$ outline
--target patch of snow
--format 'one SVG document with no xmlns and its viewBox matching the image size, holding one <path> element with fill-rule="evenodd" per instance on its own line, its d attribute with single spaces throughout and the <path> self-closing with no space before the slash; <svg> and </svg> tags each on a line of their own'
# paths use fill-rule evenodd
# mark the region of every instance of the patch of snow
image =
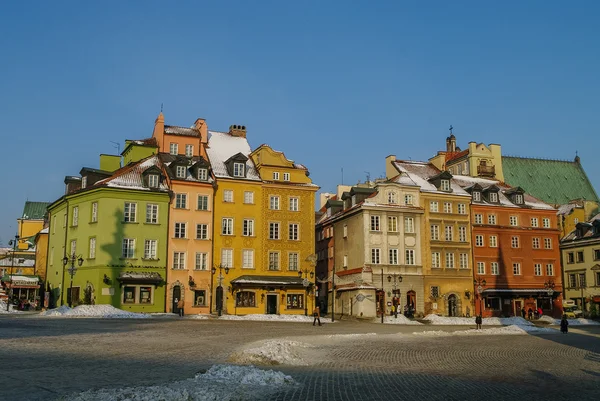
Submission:
<svg viewBox="0 0 600 401">
<path fill-rule="evenodd" d="M 167 401 L 174 401 L 187 400 L 192 401 L 209 400 L 213 401 L 254 400 L 268 399 L 289 386 L 298 386 L 292 377 L 277 371 L 259 369 L 253 366 L 214 365 L 205 373 L 199 373 L 193 378 L 161 385 L 145 387 L 130 387 L 118 389 L 109 389 L 91 390 L 63 398 L 69 401 L 140 401 L 144 400 Z"/>
<path fill-rule="evenodd" d="M 240 153 L 248 157 L 246 164 L 246 176 L 244 179 L 257 181 L 261 180 L 252 160 L 249 156 L 252 151 L 246 138 L 233 136 L 228 133 L 213 131 L 208 131 L 209 135 L 207 153 L 213 172 L 216 177 L 220 177 L 231 178 L 227 169 L 225 162 L 234 155 Z"/>
<path fill-rule="evenodd" d="M 479 330 L 473 329 L 450 332 L 446 331 L 434 331 L 414 332 L 413 334 L 421 336 L 467 336 L 490 335 L 520 335 L 532 333 L 536 333 L 555 334 L 559 333 L 557 330 L 532 326 L 510 325 L 510 326 L 495 328 L 491 328 Z"/>
<path fill-rule="evenodd" d="M 267 321 L 290 322 L 308 322 L 312 323 L 314 318 L 312 316 L 296 315 L 286 315 L 264 314 L 250 314 L 246 315 L 223 315 L 217 319 L 224 320 L 237 320 L 260 321 Z"/>
<path fill-rule="evenodd" d="M 14 308 L 14 305 L 10 305 L 9 310 L 7 310 L 7 305 L 5 301 L 6 300 L 1 299 L 0 302 L 0 314 L 5 314 L 22 313 L 22 311 L 20 311 Z"/>
<path fill-rule="evenodd" d="M 567 319 L 569 326 L 586 325 L 600 325 L 600 322 L 593 320 L 582 318 L 575 319 Z M 550 316 L 544 315 L 537 320 L 547 323 L 551 325 L 560 325 L 560 319 L 555 319 Z"/>
<path fill-rule="evenodd" d="M 398 314 L 397 318 L 396 318 L 392 316 L 386 316 L 384 319 L 384 324 L 392 324 L 411 325 L 423 325 L 420 322 L 408 319 L 408 318 L 401 314 Z M 374 322 L 379 322 L 382 320 L 379 318 L 374 320 L 376 321 Z"/>
<path fill-rule="evenodd" d="M 61 317 L 84 317 L 107 318 L 150 318 L 151 314 L 129 312 L 116 308 L 111 305 L 80 305 L 74 308 L 70 308 L 64 305 L 56 309 L 53 309 L 40 313 L 40 316 Z"/>
<path fill-rule="evenodd" d="M 229 359 L 230 362 L 245 364 L 277 365 L 281 364 L 290 365 L 308 365 L 307 361 L 301 355 L 303 349 L 311 347 L 311 345 L 302 342 L 283 340 L 268 340 L 260 342 L 258 346 L 251 348 L 246 348 L 231 355 Z"/>
<path fill-rule="evenodd" d="M 184 318 L 190 319 L 203 320 L 210 319 L 211 317 L 211 315 L 205 314 L 197 314 L 195 315 L 185 315 Z"/>
<path fill-rule="evenodd" d="M 378 334 L 376 333 L 363 333 L 365 334 L 359 333 L 356 333 L 352 334 L 336 334 L 324 336 L 327 338 L 336 338 L 340 339 L 349 338 L 357 338 L 375 336 Z"/>
<path fill-rule="evenodd" d="M 468 318 L 462 317 L 444 317 L 433 314 L 431 314 L 422 319 L 428 321 L 433 325 L 475 325 L 475 317 Z M 482 325 L 508 325 L 529 326 L 533 326 L 533 323 L 520 317 L 499 318 L 494 317 L 490 318 L 482 318 Z"/>
</svg>

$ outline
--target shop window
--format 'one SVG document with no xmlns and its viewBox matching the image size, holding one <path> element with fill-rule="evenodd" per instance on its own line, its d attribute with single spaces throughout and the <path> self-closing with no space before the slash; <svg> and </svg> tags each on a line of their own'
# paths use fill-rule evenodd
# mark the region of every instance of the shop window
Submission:
<svg viewBox="0 0 600 401">
<path fill-rule="evenodd" d="M 140 296 L 139 299 L 139 303 L 142 304 L 151 304 L 152 302 L 152 287 L 146 286 L 141 286 L 139 289 Z"/>
<path fill-rule="evenodd" d="M 236 306 L 239 307 L 256 307 L 255 294 L 254 292 L 246 291 L 241 291 L 236 294 Z"/>
<path fill-rule="evenodd" d="M 67 303 L 70 304 L 75 304 L 72 306 L 76 306 L 76 305 L 80 299 L 80 287 L 71 287 L 67 292 Z"/>
<path fill-rule="evenodd" d="M 487 297 L 486 300 L 485 305 L 486 303 L 486 308 L 492 310 L 496 311 L 501 310 L 501 298 L 495 297 Z"/>
<path fill-rule="evenodd" d="M 135 299 L 136 287 L 130 286 L 128 286 L 124 287 L 123 303 L 128 304 L 133 304 L 135 303 Z"/>
<path fill-rule="evenodd" d="M 287 309 L 303 309 L 304 307 L 304 295 L 302 294 L 288 294 L 287 297 Z"/>
<path fill-rule="evenodd" d="M 204 290 L 195 290 L 194 293 L 194 306 L 205 306 L 206 304 L 206 291 Z"/>
</svg>

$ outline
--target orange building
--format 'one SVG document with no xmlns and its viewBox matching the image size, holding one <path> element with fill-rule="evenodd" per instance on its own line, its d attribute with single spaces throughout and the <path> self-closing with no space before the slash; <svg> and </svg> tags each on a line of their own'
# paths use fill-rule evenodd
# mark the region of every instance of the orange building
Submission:
<svg viewBox="0 0 600 401">
<path fill-rule="evenodd" d="M 475 309 L 477 314 L 482 313 L 484 317 L 497 316 L 520 316 L 522 309 L 535 311 L 539 306 L 545 314 L 559 317 L 562 313 L 562 286 L 559 243 L 560 233 L 557 224 L 556 209 L 527 194 L 519 187 L 514 188 L 494 180 L 462 176 L 453 177 L 472 197 L 472 234 L 475 293 Z"/>
</svg>

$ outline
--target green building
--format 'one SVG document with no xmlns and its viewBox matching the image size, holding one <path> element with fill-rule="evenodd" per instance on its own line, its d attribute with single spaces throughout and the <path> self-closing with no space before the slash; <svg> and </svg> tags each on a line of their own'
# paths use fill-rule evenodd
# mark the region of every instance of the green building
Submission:
<svg viewBox="0 0 600 401">
<path fill-rule="evenodd" d="M 100 169 L 83 168 L 78 176 L 65 177 L 66 194 L 48 206 L 49 218 L 48 279 L 51 296 L 51 307 L 73 304 L 109 304 L 121 309 L 136 312 L 163 312 L 165 308 L 168 218 L 170 198 L 166 176 L 158 156 L 152 155 L 138 161 L 133 161 L 120 169 L 120 156 L 101 155 Z M 73 264 L 77 269 L 71 277 L 69 269 Z"/>
</svg>

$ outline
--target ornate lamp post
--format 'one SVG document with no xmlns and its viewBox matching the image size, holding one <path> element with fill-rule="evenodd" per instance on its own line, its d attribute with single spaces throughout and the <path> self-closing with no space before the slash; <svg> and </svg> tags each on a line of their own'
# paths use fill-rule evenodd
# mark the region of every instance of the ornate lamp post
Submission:
<svg viewBox="0 0 600 401">
<path fill-rule="evenodd" d="M 305 287 L 306 299 L 304 303 L 305 307 L 305 316 L 309 315 L 308 314 L 307 304 L 308 302 L 308 290 L 311 283 L 308 278 L 310 276 L 311 279 L 314 278 L 314 271 L 307 269 L 302 270 L 302 269 L 298 271 L 298 274 L 300 278 L 304 277 L 303 280 L 302 285 Z"/>
<path fill-rule="evenodd" d="M 73 252 L 71 256 L 65 256 L 62 261 L 63 263 L 63 267 L 66 267 L 70 261 L 70 266 L 67 270 L 70 276 L 69 300 L 69 307 L 72 307 L 73 299 L 73 295 L 72 291 L 73 285 L 73 278 L 77 270 L 75 263 L 77 262 L 78 266 L 81 267 L 84 261 L 81 255 L 77 256 Z"/>
<path fill-rule="evenodd" d="M 223 273 L 222 275 L 222 270 L 225 270 L 225 274 L 228 274 L 229 270 L 229 266 L 224 266 L 220 263 L 219 265 L 211 269 L 211 288 L 213 282 L 213 277 L 218 269 L 219 271 L 217 292 L 216 307 L 218 312 L 218 316 L 222 316 L 223 302 L 223 291 L 222 282 L 224 278 Z M 211 289 L 211 294 L 213 290 Z M 212 298 L 212 293 L 211 297 Z"/>
<path fill-rule="evenodd" d="M 394 273 L 392 274 L 387 276 L 388 282 L 392 282 L 392 278 L 393 280 L 393 298 L 394 313 L 394 317 L 397 318 L 399 302 L 394 302 L 396 295 L 400 293 L 397 289 L 397 283 L 401 283 L 403 279 L 403 278 L 400 274 Z"/>
<path fill-rule="evenodd" d="M 7 302 L 7 311 L 9 311 L 10 305 L 12 301 L 13 293 L 13 272 L 15 257 L 16 249 L 18 245 L 19 235 L 15 235 L 15 239 L 9 241 L 9 246 L 12 246 L 12 256 L 11 261 L 10 278 L 11 284 L 9 292 L 9 294 Z"/>
<path fill-rule="evenodd" d="M 483 312 L 483 297 L 482 295 L 483 289 L 486 285 L 486 280 L 480 277 L 475 279 L 474 280 L 474 285 L 476 288 L 477 293 L 479 296 L 480 310 L 480 314 L 484 313 Z"/>
</svg>

